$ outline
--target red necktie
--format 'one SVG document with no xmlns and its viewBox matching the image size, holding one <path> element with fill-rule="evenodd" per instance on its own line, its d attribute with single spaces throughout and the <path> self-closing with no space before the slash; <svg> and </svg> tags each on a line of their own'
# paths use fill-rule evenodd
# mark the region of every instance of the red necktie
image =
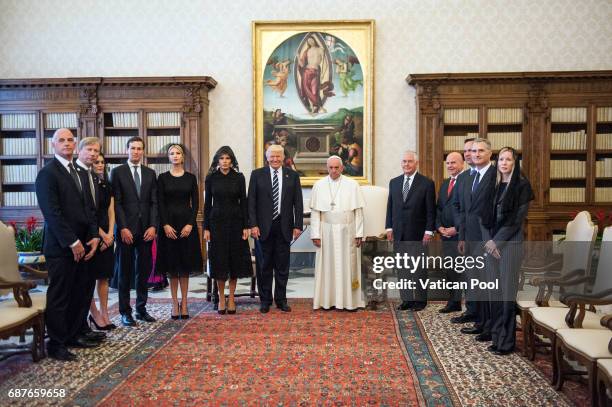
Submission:
<svg viewBox="0 0 612 407">
<path fill-rule="evenodd" d="M 451 194 L 455 184 L 456 179 L 455 178 L 451 178 L 451 180 L 450 180 L 447 192 L 447 197 L 450 197 Z"/>
</svg>

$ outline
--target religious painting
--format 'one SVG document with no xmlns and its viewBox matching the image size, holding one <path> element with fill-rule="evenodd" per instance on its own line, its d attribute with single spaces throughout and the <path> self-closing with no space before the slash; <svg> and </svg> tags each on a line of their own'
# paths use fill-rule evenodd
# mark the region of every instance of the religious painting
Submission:
<svg viewBox="0 0 612 407">
<path fill-rule="evenodd" d="M 285 166 L 292 168 L 300 174 L 302 185 L 309 186 L 322 177 L 327 175 L 326 162 L 331 155 L 338 155 L 344 163 L 344 175 L 352 177 L 362 184 L 372 184 L 373 146 L 373 60 L 374 20 L 358 21 L 272 22 L 253 22 L 254 95 L 255 166 L 259 167 L 266 164 L 265 151 L 272 144 L 283 145 L 285 152 Z"/>
</svg>

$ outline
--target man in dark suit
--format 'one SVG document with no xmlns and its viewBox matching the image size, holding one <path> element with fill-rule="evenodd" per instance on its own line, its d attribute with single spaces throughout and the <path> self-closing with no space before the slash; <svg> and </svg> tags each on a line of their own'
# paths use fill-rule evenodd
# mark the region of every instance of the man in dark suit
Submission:
<svg viewBox="0 0 612 407">
<path fill-rule="evenodd" d="M 45 220 L 43 248 L 49 273 L 49 286 L 47 291 L 45 316 L 48 335 L 50 339 L 47 346 L 49 356 L 62 361 L 76 360 L 76 355 L 67 350 L 67 346 L 87 346 L 86 340 L 79 337 L 79 331 L 81 327 L 81 320 L 74 317 L 74 312 L 78 310 L 82 300 L 82 294 L 77 286 L 79 274 L 84 272 L 84 262 L 92 258 L 97 248 L 99 240 L 95 218 L 95 213 L 87 195 L 90 191 L 84 177 L 80 176 L 74 166 L 72 158 L 76 143 L 75 137 L 69 129 L 61 128 L 54 133 L 52 140 L 55 157 L 38 174 L 35 185 L 38 202 Z"/>
<path fill-rule="evenodd" d="M 158 221 L 157 194 L 157 184 L 155 172 L 142 164 L 145 144 L 142 138 L 136 136 L 129 139 L 127 143 L 128 157 L 128 162 L 113 169 L 111 173 L 111 180 L 114 196 L 114 204 L 117 229 L 120 233 L 120 237 L 117 241 L 117 255 L 119 278 L 119 310 L 122 316 L 122 325 L 127 326 L 132 326 L 136 324 L 132 316 L 132 309 L 130 305 L 130 282 L 136 279 L 136 319 L 151 322 L 156 321 L 146 310 L 146 306 L 148 294 L 147 287 L 147 281 L 152 269 L 152 242 L 155 238 Z"/>
<path fill-rule="evenodd" d="M 439 191 L 437 205 L 436 229 L 440 234 L 443 246 L 443 256 L 457 257 L 458 254 L 457 249 L 458 233 L 455 220 L 458 216 L 454 200 L 457 178 L 463 169 L 464 165 L 464 161 L 462 155 L 457 152 L 452 152 L 447 155 L 445 163 L 450 177 L 443 182 Z M 451 289 L 449 292 L 449 298 L 445 307 L 439 310 L 440 313 L 445 313 L 461 311 L 461 290 Z M 462 275 L 449 268 L 446 272 L 446 280 L 450 282 L 459 282 L 463 280 Z"/>
<path fill-rule="evenodd" d="M 484 252 L 480 223 L 480 219 L 485 203 L 485 195 L 479 192 L 485 191 L 490 182 L 495 182 L 496 170 L 490 161 L 492 153 L 490 140 L 477 138 L 473 142 L 471 150 L 471 157 L 476 171 L 462 183 L 461 199 L 459 212 L 460 226 L 458 248 L 459 254 L 475 257 L 482 256 Z M 490 307 L 487 293 L 482 290 L 470 290 L 465 294 L 469 301 L 476 301 L 476 315 L 474 327 L 466 327 L 461 329 L 462 333 L 477 335 L 476 339 L 480 341 L 487 341 L 491 339 L 490 328 Z M 485 270 L 474 269 L 467 270 L 468 279 L 476 278 L 482 281 L 486 280 Z"/>
<path fill-rule="evenodd" d="M 74 166 L 84 182 L 83 185 L 87 188 L 86 197 L 92 206 L 96 214 L 96 223 L 98 218 L 98 213 L 99 189 L 96 176 L 92 174 L 92 166 L 99 156 L 101 145 L 99 139 L 94 137 L 84 137 L 78 144 L 78 156 L 73 161 Z M 91 261 L 86 261 L 86 272 L 79 273 L 77 285 L 78 289 L 77 292 L 81 293 L 82 303 L 77 313 L 75 310 L 75 317 L 81 320 L 80 336 L 88 341 L 94 342 L 94 346 L 105 338 L 106 334 L 102 332 L 95 332 L 91 330 L 87 322 L 87 318 L 94 293 L 95 287 L 95 271 L 91 269 Z"/>
<path fill-rule="evenodd" d="M 394 252 L 407 253 L 412 256 L 420 256 L 427 251 L 427 246 L 433 237 L 436 211 L 435 200 L 435 186 L 433 181 L 417 172 L 418 164 L 418 155 L 412 151 L 407 151 L 402 155 L 401 166 L 404 174 L 390 180 L 386 217 L 387 239 L 394 241 Z M 419 280 L 427 278 L 427 272 L 425 268 L 421 267 L 413 272 L 404 268 L 398 269 L 398 278 L 405 281 L 410 279 L 416 283 L 414 290 L 400 289 L 400 297 L 402 302 L 398 309 L 403 310 L 411 309 L 417 311 L 424 309 L 427 303 L 427 290 L 421 286 Z"/>
<path fill-rule="evenodd" d="M 467 170 L 460 173 L 457 178 L 453 196 L 453 202 L 455 206 L 455 225 L 458 232 L 461 225 L 460 213 L 460 209 L 463 193 L 463 183 L 468 182 L 476 170 L 475 170 L 471 154 L 471 150 L 474 138 L 468 138 L 464 140 L 464 146 L 463 155 L 465 163 L 469 166 Z M 451 318 L 451 323 L 460 323 L 475 322 L 477 311 L 476 302 L 466 299 L 465 303 L 466 309 L 461 315 Z M 463 277 L 465 278 L 465 272 Z"/>
<path fill-rule="evenodd" d="M 260 310 L 263 314 L 268 312 L 273 300 L 278 308 L 285 312 L 292 311 L 286 299 L 286 289 L 289 273 L 290 243 L 300 236 L 303 225 L 303 206 L 302 193 L 299 175 L 294 171 L 286 167 L 281 167 L 284 160 L 284 148 L 279 145 L 271 145 L 266 152 L 266 156 L 269 166 L 257 169 L 251 173 L 248 198 L 249 216 L 252 237 L 255 238 L 258 267 L 257 280 L 260 299 Z M 275 282 L 274 297 L 272 293 L 272 283 L 273 277 Z"/>
</svg>

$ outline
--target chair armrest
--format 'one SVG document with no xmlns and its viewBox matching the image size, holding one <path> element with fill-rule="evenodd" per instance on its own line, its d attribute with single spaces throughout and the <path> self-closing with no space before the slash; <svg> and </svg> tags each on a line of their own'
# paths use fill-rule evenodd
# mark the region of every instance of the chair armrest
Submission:
<svg viewBox="0 0 612 407">
<path fill-rule="evenodd" d="M 541 273 L 555 269 L 559 269 L 562 264 L 562 256 L 558 254 L 554 260 L 546 264 L 539 266 L 522 265 L 520 270 L 521 272 L 534 273 Z"/>
<path fill-rule="evenodd" d="M 7 289 L 12 288 L 14 297 L 19 307 L 32 307 L 32 301 L 29 295 L 29 290 L 36 287 L 36 283 L 28 280 L 24 281 L 9 281 L 0 279 L 0 289 Z"/>
<path fill-rule="evenodd" d="M 561 276 L 558 275 L 554 276 L 547 276 L 535 277 L 530 280 L 530 284 L 534 286 L 538 286 L 550 284 L 558 285 L 572 278 L 577 277 L 582 277 L 585 273 L 585 269 L 576 269 L 566 274 Z"/>
<path fill-rule="evenodd" d="M 38 270 L 30 266 L 26 265 L 19 265 L 19 268 L 21 272 L 30 276 L 34 278 L 41 279 L 48 279 L 48 272 L 43 270 Z"/>
<path fill-rule="evenodd" d="M 564 296 L 563 301 L 566 305 L 571 305 L 572 303 L 576 303 L 579 305 L 607 305 L 612 304 L 612 288 L 595 293 L 589 294 L 573 294 L 569 293 Z"/>
<path fill-rule="evenodd" d="M 601 325 L 608 328 L 608 329 L 612 330 L 612 314 L 607 314 L 609 315 L 605 315 L 601 320 Z"/>
</svg>

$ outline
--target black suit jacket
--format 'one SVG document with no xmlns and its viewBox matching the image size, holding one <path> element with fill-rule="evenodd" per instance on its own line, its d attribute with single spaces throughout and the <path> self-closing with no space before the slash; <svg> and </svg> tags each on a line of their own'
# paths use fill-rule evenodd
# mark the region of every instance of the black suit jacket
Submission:
<svg viewBox="0 0 612 407">
<path fill-rule="evenodd" d="M 476 174 L 470 176 L 469 174 L 462 179 L 459 206 L 459 217 L 460 221 L 459 240 L 471 242 L 482 242 L 482 236 L 480 226 L 480 217 L 483 210 L 486 205 L 484 193 L 483 192 L 491 182 L 495 182 L 496 172 L 496 167 L 491 165 L 480 181 L 476 190 L 472 193 L 472 187 Z"/>
<path fill-rule="evenodd" d="M 453 227 L 457 228 L 455 221 L 458 217 L 458 209 L 455 203 L 455 196 L 457 193 L 458 181 L 457 179 L 449 197 L 448 195 L 448 188 L 451 178 L 444 180 L 440 188 L 438 196 L 436 221 L 435 226 L 436 230 L 440 227 Z M 442 237 L 443 240 L 457 240 L 459 235 L 456 235 L 451 238 Z"/>
<path fill-rule="evenodd" d="M 130 166 L 126 163 L 113 169 L 110 176 L 114 197 L 114 201 L 116 224 L 119 231 L 124 228 L 129 229 L 134 236 L 141 236 L 147 228 L 152 227 L 158 228 L 157 180 L 155 172 L 151 169 L 143 165 L 140 166 L 141 172 L 141 193 L 139 198 Z"/>
<path fill-rule="evenodd" d="M 272 223 L 273 202 L 272 197 L 272 182 L 269 167 L 263 167 L 252 171 L 250 179 L 248 197 L 249 226 L 252 227 L 258 226 L 260 230 L 260 239 L 267 240 Z M 289 243 L 292 239 L 292 229 L 296 228 L 301 230 L 303 227 L 303 206 L 302 191 L 299 176 L 296 172 L 284 166 L 282 169 L 283 174 L 281 194 L 281 211 L 280 215 L 281 221 L 281 228 L 284 239 Z"/>
<path fill-rule="evenodd" d="M 414 177 L 406 202 L 404 202 L 402 193 L 404 180 L 403 174 L 391 180 L 389 184 L 389 191 L 386 216 L 386 229 L 392 228 L 395 241 L 421 241 L 426 230 L 435 231 L 435 218 L 436 214 L 435 199 L 435 186 L 433 181 L 417 172 Z"/>
<path fill-rule="evenodd" d="M 38 203 L 45 220 L 43 246 L 43 253 L 48 257 L 72 257 L 73 255 L 70 245 L 79 239 L 83 245 L 92 238 L 98 236 L 95 212 L 91 198 L 89 184 L 86 180 L 86 174 L 83 170 L 77 171 L 80 177 L 83 192 L 80 191 L 69 173 L 58 159 L 54 159 L 42 168 L 36 179 L 35 186 Z"/>
</svg>

